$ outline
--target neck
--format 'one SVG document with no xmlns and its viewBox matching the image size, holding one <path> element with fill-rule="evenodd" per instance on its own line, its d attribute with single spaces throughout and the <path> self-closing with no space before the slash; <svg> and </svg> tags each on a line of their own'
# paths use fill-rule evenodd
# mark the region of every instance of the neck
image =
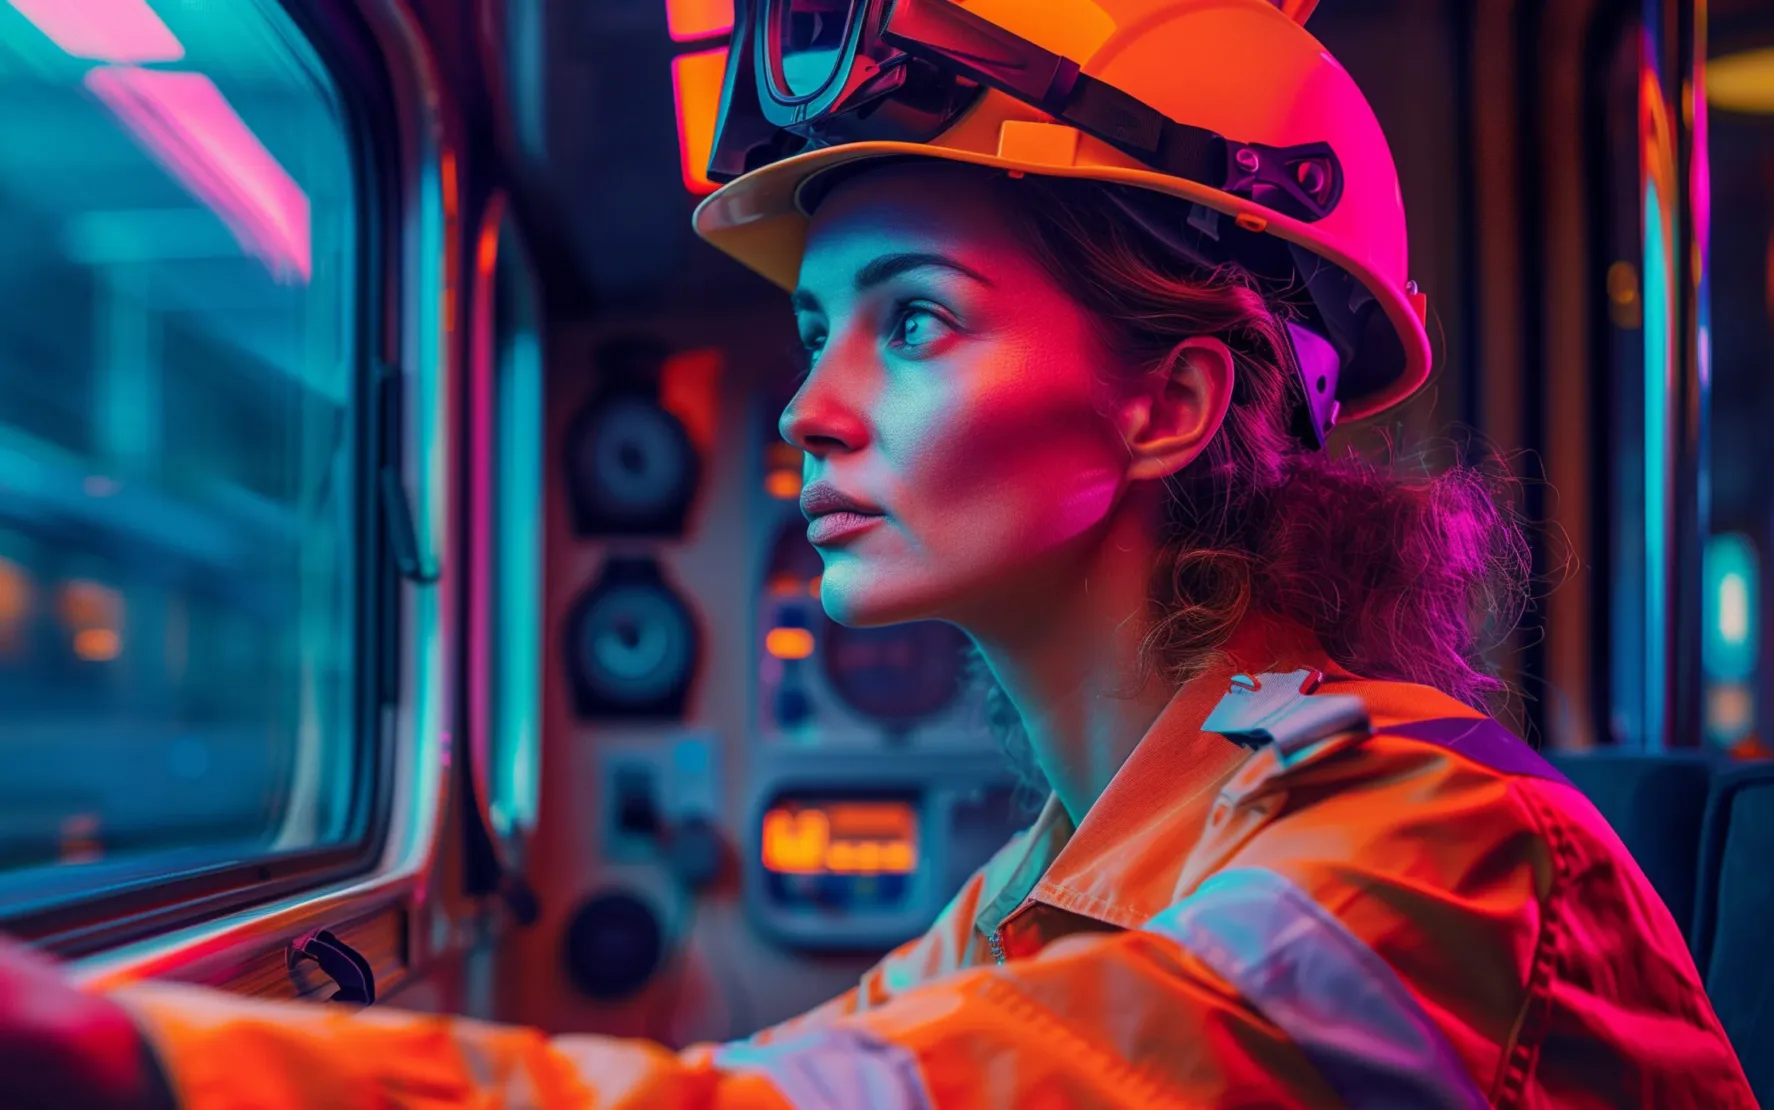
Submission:
<svg viewBox="0 0 1774 1110">
<path fill-rule="evenodd" d="M 1139 644 L 1150 627 L 1148 611 L 1149 580 L 1155 552 L 1135 514 L 1111 523 L 1103 541 L 1059 579 L 1068 585 L 1046 589 L 1037 619 L 1026 613 L 996 626 L 982 622 L 969 628 L 991 670 L 1019 713 L 1037 762 L 1074 824 L 1081 821 L 1175 693 L 1175 686 L 1155 673 L 1140 685 Z"/>
</svg>

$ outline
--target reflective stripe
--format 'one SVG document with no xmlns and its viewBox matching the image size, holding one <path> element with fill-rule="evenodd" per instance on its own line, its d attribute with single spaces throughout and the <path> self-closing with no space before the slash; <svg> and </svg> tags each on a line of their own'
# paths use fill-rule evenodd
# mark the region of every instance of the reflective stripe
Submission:
<svg viewBox="0 0 1774 1110">
<path fill-rule="evenodd" d="M 1394 736 L 1436 744 L 1502 774 L 1536 777 L 1570 786 L 1569 780 L 1536 751 L 1491 718 L 1443 718 L 1387 727 L 1379 731 L 1383 735 Z"/>
<path fill-rule="evenodd" d="M 715 1053 L 715 1062 L 721 1069 L 762 1072 L 796 1110 L 931 1110 L 932 1104 L 915 1058 L 906 1048 L 853 1029 L 828 1027 L 784 1041 L 762 1045 L 738 1042 L 721 1046 Z"/>
<path fill-rule="evenodd" d="M 1348 1106 L 1364 1109 L 1487 1108 L 1488 1104 L 1454 1051 L 1385 962 L 1286 878 L 1260 868 L 1221 872 L 1203 883 L 1194 895 L 1160 913 L 1143 929 L 1179 942 L 1236 990 L 1250 1006 L 1288 1035 Z"/>
<path fill-rule="evenodd" d="M 472 1085 L 480 1096 L 488 1100 L 487 1104 L 506 1110 L 541 1110 L 542 1103 L 528 1068 L 524 1064 L 493 1048 L 485 1041 L 485 1029 L 475 1022 L 465 1022 L 452 1027 L 452 1038 Z"/>
</svg>

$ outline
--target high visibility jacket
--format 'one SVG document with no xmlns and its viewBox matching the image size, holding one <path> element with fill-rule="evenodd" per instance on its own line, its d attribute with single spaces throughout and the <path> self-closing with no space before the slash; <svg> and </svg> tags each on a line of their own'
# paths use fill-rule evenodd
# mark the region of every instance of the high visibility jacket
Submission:
<svg viewBox="0 0 1774 1110">
<path fill-rule="evenodd" d="M 964 887 L 928 933 L 895 951 L 842 998 L 746 1041 L 674 1052 L 646 1042 L 542 1033 L 427 1015 L 253 1002 L 196 989 L 143 984 L 118 993 L 137 1015 L 188 1110 L 425 1107 L 656 1108 L 660 1110 L 877 1110 L 1017 1107 L 1382 1107 L 1739 1108 L 1756 1106 L 1674 921 L 1595 808 L 1528 747 L 1464 705 L 1419 685 L 1358 680 L 1336 669 L 1314 645 L 1272 631 L 1238 637 L 1225 663 L 1183 687 L 1076 829 L 1054 802 Z M 1233 683 L 1234 675 L 1316 670 L 1327 678 L 1266 722 L 1271 742 L 1252 750 L 1202 727 L 1262 681 Z M 1369 731 L 1311 728 L 1348 696 L 1365 703 Z"/>
</svg>

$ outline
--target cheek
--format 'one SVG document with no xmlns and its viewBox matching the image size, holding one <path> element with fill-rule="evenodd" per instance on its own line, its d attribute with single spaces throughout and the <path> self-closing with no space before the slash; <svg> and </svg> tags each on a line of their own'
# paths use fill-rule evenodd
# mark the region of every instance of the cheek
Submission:
<svg viewBox="0 0 1774 1110">
<path fill-rule="evenodd" d="M 1123 481 L 1126 453 L 1106 419 L 1093 408 L 1088 371 L 1079 368 L 1080 356 L 1053 355 L 1036 350 L 998 350 L 926 390 L 916 402 L 908 396 L 894 462 L 903 521 L 913 540 L 940 560 L 979 564 L 1003 563 L 1053 550 L 1091 529 L 1107 517 Z"/>
</svg>

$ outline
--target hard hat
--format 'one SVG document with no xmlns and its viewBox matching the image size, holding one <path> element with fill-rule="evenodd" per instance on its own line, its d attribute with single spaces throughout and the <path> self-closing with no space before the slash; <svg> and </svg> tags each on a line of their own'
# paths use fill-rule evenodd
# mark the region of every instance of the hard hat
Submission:
<svg viewBox="0 0 1774 1110">
<path fill-rule="evenodd" d="M 1313 0 L 739 0 L 710 176 L 728 182 L 694 214 L 695 230 L 710 243 L 786 290 L 796 284 L 817 183 L 837 169 L 873 160 L 919 157 L 1120 186 L 1123 210 L 1169 244 L 1207 262 L 1282 257 L 1287 274 L 1254 265 L 1252 271 L 1309 293 L 1305 316 L 1289 324 L 1317 442 L 1335 420 L 1367 417 L 1405 400 L 1427 380 L 1431 363 L 1424 298 L 1408 278 L 1405 216 L 1393 159 L 1378 123 L 1356 83 L 1301 24 Z M 1189 204 L 1151 203 L 1153 193 L 1181 199 Z"/>
</svg>

